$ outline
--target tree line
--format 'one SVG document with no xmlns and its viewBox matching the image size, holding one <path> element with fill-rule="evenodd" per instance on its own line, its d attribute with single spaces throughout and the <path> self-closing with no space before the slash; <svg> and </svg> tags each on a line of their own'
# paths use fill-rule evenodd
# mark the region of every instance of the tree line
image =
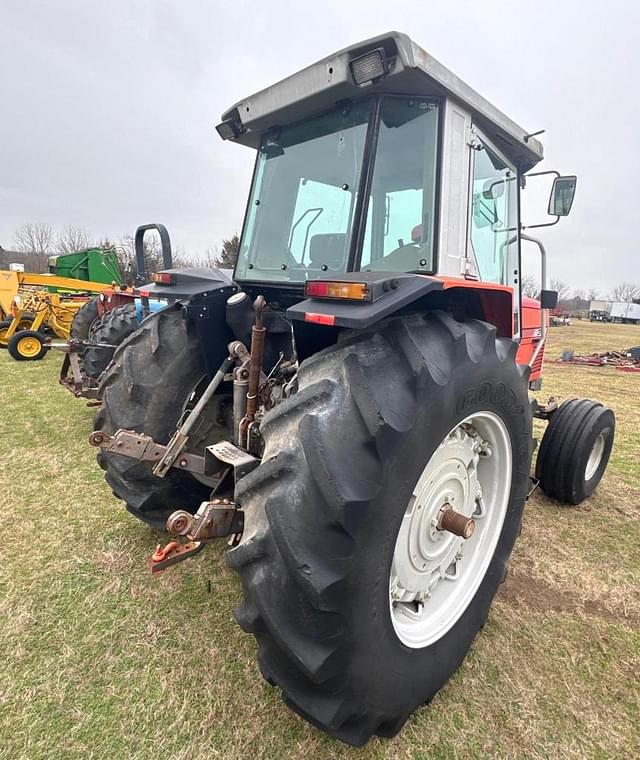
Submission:
<svg viewBox="0 0 640 760">
<path fill-rule="evenodd" d="M 595 288 L 585 289 L 573 289 L 566 283 L 558 279 L 551 278 L 548 288 L 558 293 L 558 302 L 567 308 L 575 310 L 588 309 L 590 302 L 594 300 L 602 300 L 622 302 L 632 302 L 640 299 L 640 285 L 629 282 L 622 282 L 607 292 Z M 539 283 L 533 275 L 525 275 L 522 279 L 522 290 L 524 295 L 535 298 L 539 296 Z"/>
<path fill-rule="evenodd" d="M 135 269 L 135 254 L 134 235 L 128 234 L 116 239 L 105 238 L 98 240 L 81 227 L 69 225 L 56 232 L 51 225 L 41 222 L 21 224 L 14 232 L 11 248 L 7 249 L 0 245 L 0 269 L 4 269 L 14 262 L 23 264 L 26 271 L 37 273 L 47 272 L 49 259 L 51 255 L 72 253 L 96 247 L 115 252 L 124 276 L 128 277 Z M 199 255 L 189 255 L 182 247 L 173 250 L 173 267 L 205 267 L 234 268 L 237 257 L 240 243 L 238 234 L 234 234 L 228 238 L 223 239 L 219 246 L 211 246 Z M 144 239 L 145 261 L 147 272 L 153 272 L 163 267 L 159 237 L 149 232 Z"/>
</svg>

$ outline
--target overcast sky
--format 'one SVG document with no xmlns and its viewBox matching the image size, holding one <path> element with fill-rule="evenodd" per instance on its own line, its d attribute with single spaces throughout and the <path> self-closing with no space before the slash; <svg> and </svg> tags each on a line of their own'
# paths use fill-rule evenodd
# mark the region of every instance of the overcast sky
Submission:
<svg viewBox="0 0 640 760">
<path fill-rule="evenodd" d="M 545 167 L 579 175 L 573 215 L 541 233 L 550 256 L 550 273 L 580 288 L 595 287 L 605 291 L 623 279 L 640 283 L 640 245 L 638 241 L 639 124 L 638 85 L 640 78 L 640 4 L 627 0 L 544 0 L 525 2 L 426 0 L 419 2 L 361 0 L 320 2 L 163 0 L 0 0 L 0 245 L 11 247 L 14 228 L 27 221 L 45 221 L 56 227 L 72 224 L 87 228 L 95 237 L 131 234 L 139 224 L 159 220 L 167 225 L 175 245 L 196 254 L 240 229 L 253 161 L 252 150 L 222 142 L 212 129 L 222 112 L 237 100 L 346 45 L 393 28 L 404 31 L 527 130 L 544 129 Z"/>
</svg>

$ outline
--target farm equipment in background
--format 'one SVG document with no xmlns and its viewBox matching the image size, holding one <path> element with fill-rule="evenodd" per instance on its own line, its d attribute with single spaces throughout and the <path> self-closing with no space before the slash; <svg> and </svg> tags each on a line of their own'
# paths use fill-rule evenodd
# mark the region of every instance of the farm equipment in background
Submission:
<svg viewBox="0 0 640 760">
<path fill-rule="evenodd" d="M 99 384 L 101 403 L 91 438 L 110 488 L 136 517 L 173 535 L 150 559 L 155 573 L 198 553 L 214 538 L 229 537 L 228 563 L 242 578 L 244 601 L 235 613 L 240 626 L 257 638 L 259 667 L 266 680 L 282 689 L 285 702 L 309 722 L 345 742 L 360 746 L 373 735 L 394 736 L 415 708 L 431 700 L 458 667 L 486 619 L 520 529 L 525 500 L 532 491 L 533 416 L 548 422 L 537 456 L 535 475 L 546 494 L 565 504 L 579 504 L 601 481 L 613 443 L 615 423 L 612 411 L 586 398 L 539 406 L 527 394 L 540 387 L 549 309 L 556 306 L 557 294 L 547 290 L 545 246 L 522 231 L 519 194 L 531 177 L 554 176 L 548 211 L 556 222 L 571 211 L 577 177 L 531 171 L 543 156 L 542 145 L 405 36 L 394 32 L 349 47 L 234 105 L 216 128 L 222 138 L 258 150 L 235 276 L 211 269 L 206 289 L 194 285 L 193 270 L 164 270 L 145 291 L 148 297 L 174 298 L 171 306 L 148 318 L 118 350 Z M 541 255 L 541 302 L 521 298 L 520 240 L 534 241 Z"/>
<path fill-rule="evenodd" d="M 149 276 L 147 272 L 144 251 L 144 235 L 151 230 L 156 231 L 160 239 L 163 267 L 169 270 L 172 266 L 172 255 L 170 238 L 164 224 L 148 224 L 137 228 L 135 235 L 136 270 L 135 283 L 141 287 L 141 292 L 134 288 L 114 288 L 103 292 L 94 301 L 87 304 L 74 321 L 76 328 L 71 330 L 71 338 L 66 346 L 54 346 L 66 352 L 61 369 L 59 382 L 77 397 L 96 399 L 99 378 L 110 362 L 116 348 L 137 329 L 143 318 L 165 307 L 166 303 L 157 299 L 150 299 L 144 295 L 144 286 Z"/>
<path fill-rule="evenodd" d="M 118 258 L 114 250 L 97 247 L 93 247 L 88 249 L 71 253 L 50 256 L 48 260 L 49 272 L 57 276 L 108 284 L 122 285 L 124 281 Z"/>
<path fill-rule="evenodd" d="M 49 274 L 25 272 L 21 269 L 0 270 L 0 321 L 4 321 L 10 317 L 12 301 L 21 289 L 36 288 L 43 289 L 49 292 L 79 292 L 78 281 L 88 282 L 93 286 L 99 284 L 120 286 L 124 283 L 116 254 L 111 249 L 93 248 L 85 251 L 49 256 Z"/>
<path fill-rule="evenodd" d="M 109 289 L 107 284 L 39 274 L 2 271 L 0 275 L 0 303 L 6 318 L 0 322 L 0 348 L 9 348 L 9 352 L 16 360 L 38 360 L 47 353 L 48 333 L 63 339 L 70 337 L 74 316 L 97 294 Z"/>
<path fill-rule="evenodd" d="M 14 335 L 18 332 L 30 331 L 43 334 L 39 337 L 35 335 L 23 336 L 24 340 L 18 347 L 18 340 L 13 341 L 10 351 L 13 357 L 22 360 L 40 359 L 46 354 L 47 348 L 42 336 L 46 331 L 60 338 L 68 337 L 73 317 L 88 299 L 89 294 L 102 293 L 110 289 L 114 291 L 122 287 L 123 279 L 115 252 L 100 248 L 92 248 L 87 250 L 49 257 L 49 274 L 40 274 L 14 269 L 0 271 L 0 348 L 7 348 Z"/>
<path fill-rule="evenodd" d="M 600 353 L 586 354 L 578 354 L 569 350 L 563 352 L 560 360 L 554 360 L 554 363 L 563 364 L 570 364 L 595 367 L 611 366 L 621 371 L 628 372 L 640 372 L 640 346 L 636 346 L 620 351 L 609 351 Z"/>
</svg>

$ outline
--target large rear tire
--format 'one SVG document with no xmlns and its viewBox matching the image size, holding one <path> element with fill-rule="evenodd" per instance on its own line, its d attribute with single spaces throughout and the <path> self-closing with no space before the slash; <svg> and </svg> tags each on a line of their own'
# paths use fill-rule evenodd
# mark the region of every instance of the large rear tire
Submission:
<svg viewBox="0 0 640 760">
<path fill-rule="evenodd" d="M 83 362 L 84 370 L 87 376 L 93 379 L 98 379 L 106 369 L 114 356 L 115 349 L 118 346 L 140 327 L 136 316 L 135 305 L 131 303 L 116 308 L 104 314 L 98 325 L 92 330 L 90 336 L 91 340 L 97 343 L 111 344 L 114 348 L 98 347 L 88 347 L 84 353 Z"/>
<path fill-rule="evenodd" d="M 94 420 L 94 430 L 112 434 L 119 429 L 130 429 L 150 435 L 156 442 L 166 444 L 175 430 L 187 401 L 197 382 L 206 372 L 197 338 L 188 331 L 182 308 L 175 305 L 150 316 L 142 322 L 139 328 L 117 348 L 110 366 L 103 376 L 98 391 L 103 403 Z M 105 472 L 105 478 L 116 496 L 126 502 L 126 507 L 133 515 L 156 528 L 165 529 L 167 516 L 175 509 L 195 510 L 211 491 L 211 487 L 199 482 L 189 474 L 172 468 L 163 479 L 153 476 L 150 463 L 99 451 L 98 463 Z M 206 441 L 214 442 L 210 426 L 196 429 L 190 439 L 196 452 L 201 454 Z"/>
<path fill-rule="evenodd" d="M 392 319 L 374 331 L 360 334 L 305 361 L 299 369 L 299 392 L 267 414 L 261 427 L 266 444 L 262 464 L 237 484 L 235 498 L 245 511 L 245 530 L 241 543 L 227 554 L 228 563 L 243 578 L 244 604 L 235 612 L 239 624 L 257 638 L 259 666 L 265 678 L 282 689 L 285 702 L 304 718 L 345 743 L 360 745 L 373 735 L 393 736 L 416 707 L 432 698 L 461 663 L 474 638 L 485 621 L 518 534 L 529 481 L 532 418 L 527 393 L 528 368 L 515 365 L 516 343 L 495 336 L 495 328 L 479 321 L 460 323 L 443 313 Z M 421 607 L 403 588 L 398 602 L 398 566 L 416 561 L 421 584 L 433 536 L 418 537 L 420 558 L 407 555 L 406 528 L 418 508 L 418 486 L 426 476 L 425 515 L 445 496 L 477 520 L 475 532 L 461 550 L 459 581 L 450 572 L 421 603 L 425 625 L 408 633 L 401 623 Z M 477 452 L 472 431 L 478 429 L 489 442 L 489 458 L 476 462 L 475 454 L 441 456 L 448 445 Z M 485 484 L 486 512 L 471 512 L 479 502 L 470 489 L 472 461 Z M 451 533 L 439 544 L 450 551 Z M 474 559 L 465 571 L 465 552 Z M 472 549 L 477 540 L 487 556 Z"/>
</svg>

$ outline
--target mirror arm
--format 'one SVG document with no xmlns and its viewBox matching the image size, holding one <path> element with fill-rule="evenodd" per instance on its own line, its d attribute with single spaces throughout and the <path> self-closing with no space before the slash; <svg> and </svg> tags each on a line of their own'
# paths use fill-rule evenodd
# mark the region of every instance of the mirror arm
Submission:
<svg viewBox="0 0 640 760">
<path fill-rule="evenodd" d="M 524 224 L 521 228 L 522 230 L 554 226 L 554 225 L 558 223 L 561 217 L 560 216 L 556 216 L 555 220 L 551 222 L 524 226 Z"/>
<path fill-rule="evenodd" d="M 523 240 L 534 243 L 538 248 L 540 252 L 541 264 L 541 296 L 543 291 L 547 289 L 547 259 L 546 250 L 542 242 L 538 239 L 525 234 L 521 232 L 520 237 Z M 545 314 L 547 310 L 541 308 L 541 337 L 533 353 L 529 362 L 529 366 L 532 367 L 539 355 L 546 341 L 546 332 L 547 334 Z M 538 225 L 542 227 L 547 225 Z"/>
<path fill-rule="evenodd" d="M 562 176 L 559 171 L 555 170 L 545 170 L 547 171 L 534 172 L 523 175 L 526 178 L 537 176 L 553 175 L 557 178 L 560 178 Z"/>
</svg>

